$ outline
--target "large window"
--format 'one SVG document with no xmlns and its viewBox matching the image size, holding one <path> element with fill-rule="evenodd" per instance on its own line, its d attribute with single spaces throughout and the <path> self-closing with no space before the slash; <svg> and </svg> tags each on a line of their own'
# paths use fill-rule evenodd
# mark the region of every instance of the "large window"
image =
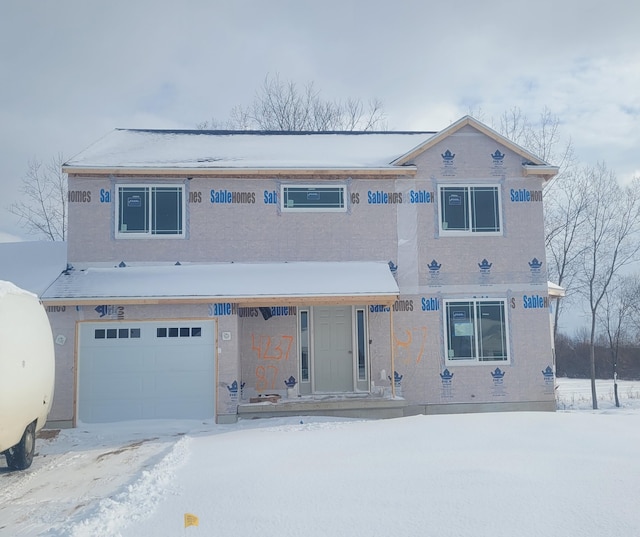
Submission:
<svg viewBox="0 0 640 537">
<path fill-rule="evenodd" d="M 476 362 L 503 362 L 509 360 L 507 341 L 507 323 L 505 301 L 492 299 L 474 300 L 466 300 L 444 301 L 445 305 L 446 343 L 446 355 L 448 361 L 457 363 Z"/>
<path fill-rule="evenodd" d="M 116 236 L 123 237 L 175 236 L 184 237 L 184 186 L 152 186 L 128 185 L 117 187 L 117 223 Z"/>
<path fill-rule="evenodd" d="M 319 186 L 320 185 L 283 185 L 281 198 L 282 200 L 282 211 L 291 212 L 300 212 L 317 211 L 328 212 L 332 211 L 341 212 L 346 212 L 345 193 L 346 190 L 344 185 Z"/>
<path fill-rule="evenodd" d="M 439 188 L 440 194 L 440 231 L 446 234 L 489 233 L 493 234 L 501 232 L 500 190 L 498 186 L 443 186 Z"/>
</svg>

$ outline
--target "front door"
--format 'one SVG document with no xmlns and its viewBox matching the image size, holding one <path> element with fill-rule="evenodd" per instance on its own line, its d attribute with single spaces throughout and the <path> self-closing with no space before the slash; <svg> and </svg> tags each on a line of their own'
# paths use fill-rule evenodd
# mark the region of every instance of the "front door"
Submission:
<svg viewBox="0 0 640 537">
<path fill-rule="evenodd" d="M 313 367 L 315 392 L 354 392 L 354 362 L 352 328 L 352 306 L 342 306 L 340 307 L 313 307 L 314 342 Z"/>
</svg>

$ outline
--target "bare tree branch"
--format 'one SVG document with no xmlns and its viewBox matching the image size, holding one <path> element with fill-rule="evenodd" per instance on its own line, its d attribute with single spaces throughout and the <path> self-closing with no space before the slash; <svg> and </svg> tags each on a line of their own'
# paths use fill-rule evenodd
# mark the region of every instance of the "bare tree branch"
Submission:
<svg viewBox="0 0 640 537">
<path fill-rule="evenodd" d="M 580 289 L 590 308 L 591 322 L 590 351 L 592 400 L 593 408 L 597 410 L 597 397 L 595 383 L 595 346 L 597 321 L 601 305 L 616 278 L 622 269 L 637 258 L 640 250 L 640 179 L 636 178 L 631 184 L 625 187 L 620 186 L 614 173 L 601 163 L 594 167 L 586 169 L 589 202 L 584 223 L 586 233 L 584 253 L 581 260 L 580 281 Z"/>
<path fill-rule="evenodd" d="M 579 185 L 586 180 L 576 173 L 572 140 L 564 141 L 560 135 L 560 119 L 545 106 L 536 121 L 531 121 L 519 107 L 513 107 L 501 114 L 497 122 L 492 120 L 495 129 L 508 138 L 536 155 L 546 162 L 559 166 L 560 170 L 558 174 L 544 189 L 545 228 L 545 241 L 547 252 L 547 264 L 549 277 L 566 289 L 566 296 L 558 302 L 555 310 L 554 339 L 557 334 L 560 317 L 566 305 L 570 302 L 578 266 L 577 262 L 584 246 L 581 240 L 582 224 L 585 217 L 586 191 Z"/>
<path fill-rule="evenodd" d="M 61 171 L 64 160 L 63 154 L 58 154 L 46 165 L 36 159 L 29 160 L 26 174 L 22 181 L 21 191 L 24 196 L 24 200 L 15 203 L 8 208 L 9 212 L 19 217 L 21 223 L 28 233 L 41 236 L 51 241 L 66 241 L 67 223 L 67 176 Z"/>
<path fill-rule="evenodd" d="M 247 106 L 236 105 L 231 111 L 229 119 L 225 124 L 227 128 L 241 130 L 286 131 L 296 132 L 305 131 L 313 132 L 324 131 L 370 131 L 376 129 L 382 130 L 386 128 L 382 103 L 376 99 L 371 100 L 366 107 L 361 100 L 349 98 L 344 101 L 334 101 L 322 99 L 313 82 L 309 82 L 301 89 L 292 81 L 282 81 L 277 73 L 275 76 L 267 75 L 262 85 L 255 95 L 253 102 Z M 213 121 L 198 123 L 197 128 L 214 128 L 220 123 Z"/>
</svg>

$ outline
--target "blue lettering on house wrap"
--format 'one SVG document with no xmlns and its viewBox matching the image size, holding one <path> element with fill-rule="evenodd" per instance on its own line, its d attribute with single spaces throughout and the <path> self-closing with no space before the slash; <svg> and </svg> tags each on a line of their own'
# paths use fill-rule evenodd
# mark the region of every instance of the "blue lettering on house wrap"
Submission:
<svg viewBox="0 0 640 537">
<path fill-rule="evenodd" d="M 288 316 L 292 314 L 292 312 L 290 312 L 290 308 L 286 306 L 282 306 L 278 307 L 272 307 L 270 308 L 271 316 Z"/>
<path fill-rule="evenodd" d="M 220 204 L 229 203 L 229 205 L 232 201 L 232 193 L 226 189 L 214 190 L 212 189 L 210 192 L 210 199 L 211 203 L 218 203 Z"/>
<path fill-rule="evenodd" d="M 209 304 L 209 316 L 213 317 L 214 316 L 227 316 L 233 314 L 233 308 L 231 303 L 216 303 L 214 304 Z"/>
<path fill-rule="evenodd" d="M 434 203 L 434 193 L 424 190 L 416 191 L 412 190 L 409 192 L 410 196 L 410 203 L 414 204 L 418 203 L 423 204 Z"/>
<path fill-rule="evenodd" d="M 264 204 L 273 204 L 277 205 L 278 203 L 278 195 L 277 191 L 270 191 L 264 190 L 263 197 Z"/>
<path fill-rule="evenodd" d="M 434 297 L 422 297 L 421 302 L 421 307 L 422 311 L 439 311 L 440 307 L 440 304 L 438 299 Z"/>
<path fill-rule="evenodd" d="M 523 295 L 523 305 L 524 309 L 540 309 L 549 308 L 548 297 L 544 297 L 539 295 Z"/>
<path fill-rule="evenodd" d="M 524 189 L 510 189 L 510 200 L 513 202 L 542 202 L 542 191 L 535 191 Z"/>
<path fill-rule="evenodd" d="M 210 191 L 210 199 L 211 203 L 226 204 L 254 204 L 256 196 L 255 192 L 239 191 L 234 191 L 232 192 L 225 189 L 213 190 Z"/>
<path fill-rule="evenodd" d="M 376 191 L 368 191 L 367 195 L 368 203 L 371 204 L 398 204 L 402 203 L 402 192 L 390 192 L 390 193 L 378 190 Z"/>
</svg>

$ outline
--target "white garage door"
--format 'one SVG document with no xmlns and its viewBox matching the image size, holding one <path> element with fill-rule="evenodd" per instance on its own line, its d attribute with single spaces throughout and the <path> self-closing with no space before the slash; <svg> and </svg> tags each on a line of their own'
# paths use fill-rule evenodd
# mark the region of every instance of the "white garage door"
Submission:
<svg viewBox="0 0 640 537">
<path fill-rule="evenodd" d="M 211 321 L 149 322 L 120 321 L 80 324 L 80 342 L 78 364 L 78 420 L 89 423 L 145 419 L 211 419 L 215 413 L 215 321 Z"/>
</svg>

